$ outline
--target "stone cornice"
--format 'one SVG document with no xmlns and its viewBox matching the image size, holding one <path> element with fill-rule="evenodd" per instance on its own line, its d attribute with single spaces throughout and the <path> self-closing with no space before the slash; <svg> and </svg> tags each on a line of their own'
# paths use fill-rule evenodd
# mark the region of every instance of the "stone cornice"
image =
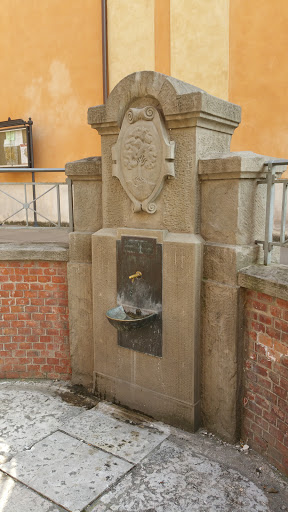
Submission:
<svg viewBox="0 0 288 512">
<path fill-rule="evenodd" d="M 140 98 L 147 98 L 147 105 L 151 98 L 157 101 L 167 123 L 168 128 L 175 128 L 197 126 L 218 131 L 226 132 L 231 134 L 241 121 L 241 107 L 210 95 L 201 89 L 162 74 L 150 71 L 144 71 L 132 74 L 123 79 L 113 90 L 107 100 L 107 104 L 88 108 L 88 123 L 102 135 L 107 134 L 118 134 L 126 111 Z"/>
<path fill-rule="evenodd" d="M 250 152 L 246 152 L 240 152 L 221 154 L 215 154 L 207 156 L 207 158 L 199 160 L 199 165 L 198 172 L 200 180 L 240 179 L 260 179 L 265 178 L 267 171 L 267 166 L 263 165 L 270 159 L 268 157 Z M 286 168 L 286 165 L 279 165 L 276 172 L 283 173 Z"/>
<path fill-rule="evenodd" d="M 261 292 L 262 293 L 288 301 L 288 280 L 287 265 L 273 264 L 268 266 L 260 265 L 252 265 L 246 268 L 241 269 L 238 274 L 238 284 L 242 287 Z"/>
<path fill-rule="evenodd" d="M 81 180 L 86 181 L 91 181 L 89 180 L 97 181 L 102 180 L 102 161 L 101 157 L 89 157 L 84 159 L 78 160 L 72 162 L 68 162 L 65 166 L 65 172 L 68 177 L 72 179 L 72 181 L 77 181 Z"/>
</svg>

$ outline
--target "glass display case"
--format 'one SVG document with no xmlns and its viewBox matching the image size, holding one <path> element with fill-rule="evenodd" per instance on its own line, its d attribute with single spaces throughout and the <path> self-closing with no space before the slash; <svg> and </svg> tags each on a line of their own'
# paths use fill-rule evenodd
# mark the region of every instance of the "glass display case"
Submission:
<svg viewBox="0 0 288 512">
<path fill-rule="evenodd" d="M 14 119 L 8 118 L 8 121 L 0 122 L 0 168 L 31 168 L 34 166 L 33 157 L 32 126 L 33 122 L 30 117 L 27 122 L 21 119 Z"/>
</svg>

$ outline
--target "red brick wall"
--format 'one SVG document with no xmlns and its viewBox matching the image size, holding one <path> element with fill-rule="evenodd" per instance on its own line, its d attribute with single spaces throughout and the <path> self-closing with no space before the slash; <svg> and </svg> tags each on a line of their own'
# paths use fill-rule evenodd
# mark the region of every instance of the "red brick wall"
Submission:
<svg viewBox="0 0 288 512">
<path fill-rule="evenodd" d="M 24 261 L 1 261 L 0 266 L 0 378 L 28 378 L 69 379 L 71 373 L 69 347 L 67 281 L 67 266 L 64 262 Z"/>
<path fill-rule="evenodd" d="M 288 340 L 288 302 L 259 292 L 246 290 L 246 298 L 245 355 L 244 392 L 243 438 L 250 446 L 267 457 L 270 462 L 283 471 L 288 475 Z"/>
</svg>

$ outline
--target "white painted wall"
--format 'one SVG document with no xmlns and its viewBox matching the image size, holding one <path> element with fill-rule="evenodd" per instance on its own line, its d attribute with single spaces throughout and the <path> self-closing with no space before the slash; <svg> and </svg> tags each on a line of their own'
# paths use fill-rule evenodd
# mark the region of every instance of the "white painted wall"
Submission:
<svg viewBox="0 0 288 512">
<path fill-rule="evenodd" d="M 26 223 L 26 210 L 21 210 L 18 214 L 12 215 L 18 210 L 22 208 L 22 205 L 25 201 L 25 193 L 23 184 L 17 183 L 9 185 L 2 185 L 0 182 L 0 224 L 8 217 L 14 215 L 4 223 L 6 225 L 18 223 Z M 53 186 L 53 184 L 48 184 L 42 185 L 36 183 L 36 198 L 47 192 L 47 193 L 38 199 L 37 200 L 37 205 L 38 219 L 39 223 L 47 223 L 45 217 L 57 223 L 57 195 L 56 188 L 49 191 Z M 61 221 L 68 224 L 69 220 L 68 197 L 68 187 L 64 184 L 59 184 L 61 212 Z M 27 202 L 30 203 L 33 198 L 31 184 L 27 184 Z M 28 210 L 28 222 L 33 224 L 34 218 L 33 211 Z M 33 210 L 33 202 L 29 205 Z M 13 196 L 13 199 L 8 196 Z"/>
</svg>

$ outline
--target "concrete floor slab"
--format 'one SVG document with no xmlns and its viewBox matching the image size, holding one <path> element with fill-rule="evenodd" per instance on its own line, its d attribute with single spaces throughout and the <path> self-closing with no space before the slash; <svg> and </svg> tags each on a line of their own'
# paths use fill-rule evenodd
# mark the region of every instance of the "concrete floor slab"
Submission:
<svg viewBox="0 0 288 512">
<path fill-rule="evenodd" d="M 3 473 L 0 473 L 0 512 L 66 512 L 63 508 L 56 505 L 45 499 L 38 494 Z"/>
<path fill-rule="evenodd" d="M 91 444 L 133 463 L 137 463 L 141 460 L 149 453 L 170 434 L 170 428 L 159 423 L 157 428 L 146 422 L 141 420 L 141 416 L 131 418 L 128 413 L 124 414 L 119 412 L 119 407 L 115 407 L 100 402 L 95 408 L 85 412 L 73 419 L 65 422 L 60 429 Z"/>
<path fill-rule="evenodd" d="M 121 480 L 117 486 L 101 497 L 97 503 L 85 510 L 92 512 L 136 512 L 210 512 L 214 511 L 229 512 L 269 512 L 268 500 L 264 492 L 246 478 L 237 472 L 197 454 L 190 448 L 188 443 L 172 436 L 158 447 L 140 464 Z"/>
<path fill-rule="evenodd" d="M 63 507 L 70 511 L 81 510 L 104 491 L 113 483 L 133 467 L 130 463 L 86 444 L 61 432 L 56 432 L 33 446 L 29 451 L 22 452 L 8 462 L 0 466 L 1 470 Z"/>
<path fill-rule="evenodd" d="M 21 387 L 17 384 L 9 383 L 2 381 L 0 385 L 1 400 L 0 401 L 0 463 L 3 463 L 16 453 L 23 450 L 38 441 L 42 439 L 59 428 L 61 422 L 77 416 L 80 412 L 85 411 L 85 407 L 76 407 L 63 402 L 60 397 L 53 394 L 59 387 L 43 383 L 42 386 L 31 383 L 22 383 Z"/>
</svg>

